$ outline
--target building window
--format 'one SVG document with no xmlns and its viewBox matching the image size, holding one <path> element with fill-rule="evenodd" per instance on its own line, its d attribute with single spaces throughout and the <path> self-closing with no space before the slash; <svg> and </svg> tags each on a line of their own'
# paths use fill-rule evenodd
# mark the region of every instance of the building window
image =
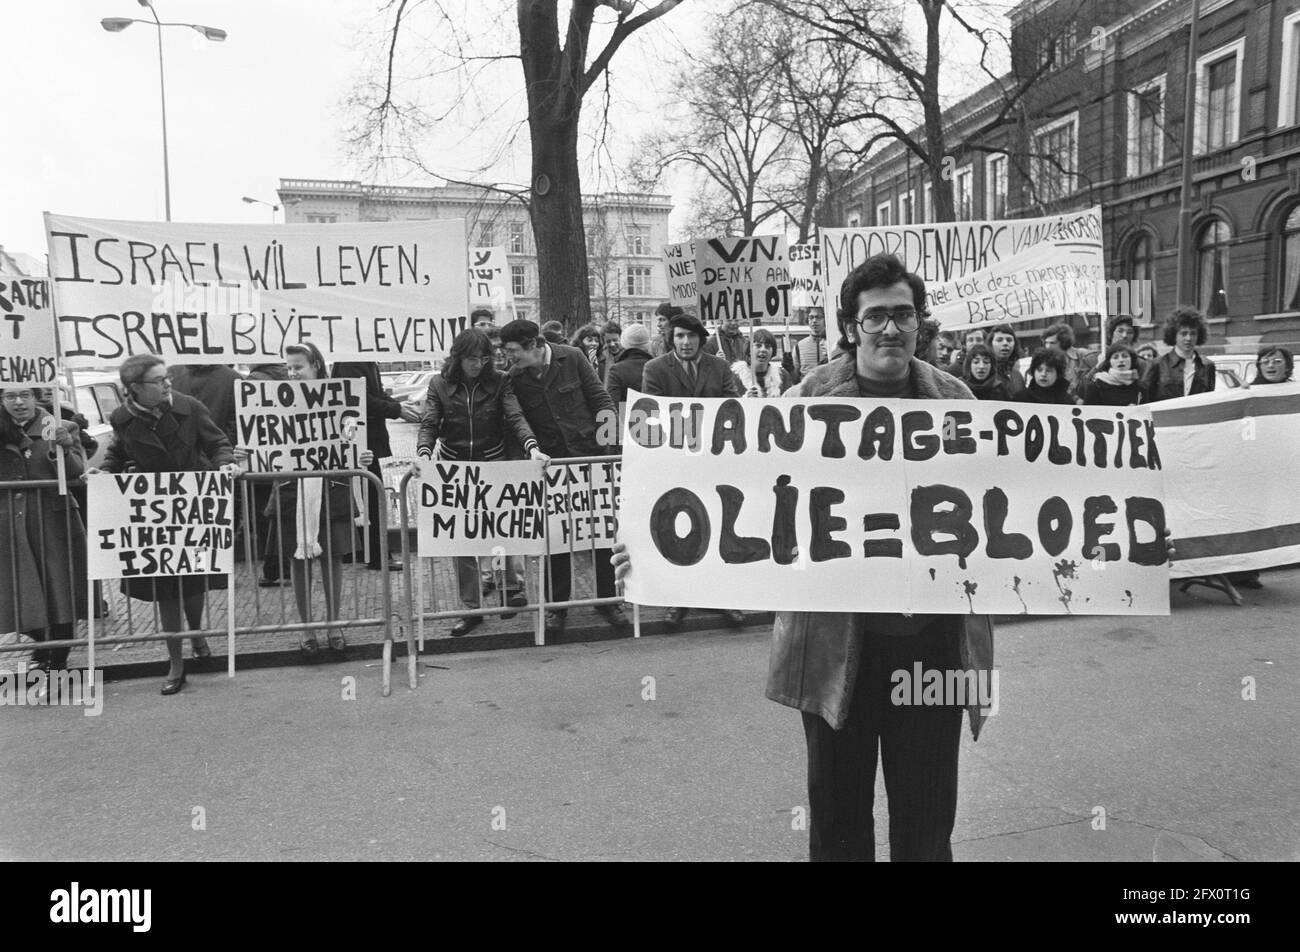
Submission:
<svg viewBox="0 0 1300 952">
<path fill-rule="evenodd" d="M 892 219 L 892 201 L 886 201 L 877 205 L 875 215 L 875 224 L 878 226 L 888 226 L 893 224 Z"/>
<path fill-rule="evenodd" d="M 648 267 L 634 267 L 627 268 L 627 294 L 631 296 L 648 296 L 652 293 L 651 288 L 651 278 L 652 270 Z"/>
<path fill-rule="evenodd" d="M 627 233 L 629 255 L 650 255 L 649 244 L 649 229 L 643 226 L 629 225 Z"/>
<path fill-rule="evenodd" d="M 1300 10 L 1286 17 L 1283 22 L 1282 45 L 1282 68 L 1280 88 L 1278 126 L 1282 127 L 1300 123 Z"/>
<path fill-rule="evenodd" d="M 1196 152 L 1202 153 L 1222 148 L 1236 141 L 1239 135 L 1239 94 L 1245 38 L 1199 58 L 1197 62 L 1197 107 Z"/>
<path fill-rule="evenodd" d="M 1043 36 L 1037 44 L 1038 60 L 1041 66 L 1051 60 L 1050 72 L 1063 69 L 1073 61 L 1077 52 L 1077 46 L 1074 28 L 1069 24 L 1063 24 L 1055 28 L 1060 30 L 1059 34 L 1055 33 Z"/>
<path fill-rule="evenodd" d="M 524 222 L 509 222 L 509 229 L 508 252 L 514 254 L 521 254 L 525 253 L 524 235 L 525 227 Z"/>
<path fill-rule="evenodd" d="M 585 238 L 586 250 L 588 255 L 596 255 L 596 235 L 594 230 L 585 230 Z"/>
<path fill-rule="evenodd" d="M 1141 87 L 1128 95 L 1128 175 L 1133 176 L 1145 175 L 1158 169 L 1164 163 L 1164 79 L 1163 77 Z"/>
<path fill-rule="evenodd" d="M 906 225 L 915 224 L 914 198 L 910 189 L 900 196 L 900 224 Z"/>
<path fill-rule="evenodd" d="M 850 228 L 856 228 L 861 226 L 861 212 L 859 209 L 855 209 L 849 213 L 846 222 L 846 226 Z"/>
<path fill-rule="evenodd" d="M 1224 316 L 1228 313 L 1226 292 L 1229 276 L 1229 242 L 1231 238 L 1231 229 L 1227 223 L 1219 219 L 1214 219 L 1201 230 L 1198 244 L 1197 265 L 1198 299 L 1197 305 L 1207 318 Z"/>
<path fill-rule="evenodd" d="M 994 154 L 987 157 L 985 168 L 986 196 L 985 218 L 993 220 L 1006 218 L 1007 206 L 1007 180 L 1008 160 L 1006 154 Z"/>
<path fill-rule="evenodd" d="M 310 213 L 306 215 L 306 223 L 317 223 L 330 224 L 337 223 L 339 217 L 335 214 L 314 214 Z"/>
<path fill-rule="evenodd" d="M 935 217 L 931 183 L 927 181 L 923 183 L 922 190 L 922 208 L 925 222 L 930 223 L 934 221 Z"/>
<path fill-rule="evenodd" d="M 526 274 L 524 266 L 516 265 L 511 265 L 511 272 L 512 294 L 516 296 L 522 296 L 527 294 Z"/>
<path fill-rule="evenodd" d="M 1156 310 L 1155 300 L 1156 296 L 1153 241 L 1150 235 L 1142 232 L 1131 242 L 1128 261 L 1130 284 L 1128 309 L 1137 319 L 1139 323 L 1148 324 L 1153 321 Z M 1136 313 L 1138 306 L 1143 310 L 1140 315 Z"/>
<path fill-rule="evenodd" d="M 957 220 L 962 221 L 972 220 L 973 214 L 973 173 L 970 165 L 962 168 L 957 169 L 954 180 L 954 208 Z"/>
<path fill-rule="evenodd" d="M 492 223 L 483 223 L 478 226 L 479 239 L 478 240 L 478 247 L 491 247 L 494 245 L 495 231 Z"/>
<path fill-rule="evenodd" d="M 1281 281 L 1279 299 L 1281 311 L 1300 311 L 1300 205 L 1296 205 L 1284 221 L 1281 238 L 1282 257 L 1280 272 Z"/>
<path fill-rule="evenodd" d="M 1038 201 L 1042 203 L 1054 202 L 1073 192 L 1076 188 L 1077 156 L 1077 113 L 1049 124 L 1038 131 L 1034 136 L 1033 177 Z"/>
</svg>

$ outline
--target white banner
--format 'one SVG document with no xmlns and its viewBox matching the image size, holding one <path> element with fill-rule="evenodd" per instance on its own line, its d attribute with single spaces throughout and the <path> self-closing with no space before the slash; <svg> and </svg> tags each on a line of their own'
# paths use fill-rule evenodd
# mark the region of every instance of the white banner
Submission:
<svg viewBox="0 0 1300 952">
<path fill-rule="evenodd" d="M 825 299 L 820 246 L 815 242 L 790 245 L 791 305 L 795 307 L 825 307 Z"/>
<path fill-rule="evenodd" d="M 1036 219 L 940 223 L 859 228 L 824 229 L 820 232 L 826 285 L 835 296 L 848 273 L 871 256 L 884 253 L 896 254 L 909 270 L 921 276 L 926 283 L 929 311 L 945 330 L 1086 313 L 1106 314 L 1107 300 L 1100 206 L 1085 211 Z"/>
<path fill-rule="evenodd" d="M 177 576 L 229 572 L 233 571 L 234 475 L 213 471 L 201 472 L 94 474 L 86 477 L 87 503 L 88 577 L 96 579 Z"/>
<path fill-rule="evenodd" d="M 548 525 L 547 529 L 551 553 L 568 552 L 571 546 L 576 551 L 592 548 L 606 548 L 613 545 L 616 536 L 621 467 L 620 461 L 612 460 L 607 462 L 592 464 L 551 465 L 546 468 Z"/>
<path fill-rule="evenodd" d="M 540 460 L 485 462 L 429 462 L 422 464 L 422 476 L 417 485 L 417 535 L 419 556 L 541 555 L 545 552 L 546 506 L 545 483 Z"/>
<path fill-rule="evenodd" d="M 483 248 L 469 248 L 469 299 L 470 307 L 484 306 L 510 308 L 513 304 L 511 274 L 505 246 L 495 246 Z"/>
<path fill-rule="evenodd" d="M 624 439 L 624 476 L 635 489 L 621 499 L 619 538 L 627 544 L 632 565 L 626 588 L 628 600 L 644 604 L 767 610 L 1007 614 L 1167 614 L 1168 585 L 1159 454 L 1153 450 L 1154 428 L 1145 408 L 1068 408 L 986 402 L 795 398 L 733 400 L 661 398 L 631 395 Z"/>
<path fill-rule="evenodd" d="M 57 353 L 53 312 L 50 306 L 48 287 L 46 279 L 0 273 L 0 388 L 44 386 L 57 380 Z"/>
<path fill-rule="evenodd" d="M 1300 468 L 1300 382 L 1213 392 L 1151 404 L 1165 470 L 1167 513 L 1176 553 L 1171 575 L 1181 578 L 1257 569 L 1300 562 L 1300 496 L 1295 485 Z"/>
<path fill-rule="evenodd" d="M 755 323 L 783 323 L 789 316 L 791 279 L 787 239 L 783 236 L 752 236 L 748 237 L 719 237 L 695 242 L 695 274 L 699 299 L 699 318 L 707 327 L 730 316 L 746 324 L 752 319 Z"/>
<path fill-rule="evenodd" d="M 695 245 L 693 241 L 664 245 L 663 254 L 669 292 L 669 300 L 672 305 L 685 308 L 696 308 L 699 303 L 697 285 L 695 274 Z"/>
<path fill-rule="evenodd" d="M 234 383 L 236 414 L 237 446 L 250 451 L 249 468 L 250 472 L 311 472 L 360 468 L 359 453 L 366 445 L 365 378 L 342 378 L 317 380 L 239 380 Z"/>
<path fill-rule="evenodd" d="M 82 219 L 46 213 L 51 285 L 66 365 L 75 368 L 117 364 L 133 353 L 156 353 L 179 364 L 280 362 L 286 344 L 307 341 L 317 344 L 329 362 L 423 360 L 446 354 L 455 335 L 467 325 L 464 221 L 453 220 L 334 224 L 253 225 L 163 223 Z"/>
</svg>

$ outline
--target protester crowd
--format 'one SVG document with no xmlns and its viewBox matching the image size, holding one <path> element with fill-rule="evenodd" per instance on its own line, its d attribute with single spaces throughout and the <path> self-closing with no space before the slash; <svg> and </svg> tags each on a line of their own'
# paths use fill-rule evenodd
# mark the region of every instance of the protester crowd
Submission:
<svg viewBox="0 0 1300 952">
<path fill-rule="evenodd" d="M 253 366 L 247 378 L 274 380 L 349 377 L 365 379 L 367 449 L 360 455 L 362 466 L 378 476 L 378 463 L 392 455 L 387 420 L 419 423 L 414 474 L 430 460 L 482 461 L 619 455 L 620 415 L 632 391 L 664 396 L 772 398 L 793 392 L 819 367 L 853 356 L 828 343 L 822 309 L 807 312 L 809 335 L 784 347 L 769 328 L 746 329 L 727 319 L 710 333 L 693 314 L 665 302 L 654 315 L 654 324 L 587 323 L 566 339 L 562 323 L 513 320 L 498 327 L 492 310 L 477 309 L 428 386 L 423 415 L 385 393 L 376 363 L 333 363 L 312 344 L 289 345 L 282 362 Z M 915 358 L 946 379 L 959 379 L 976 399 L 1060 405 L 1131 406 L 1213 391 L 1217 377 L 1213 360 L 1201 353 L 1208 329 L 1201 313 L 1178 307 L 1163 324 L 1164 354 L 1139 341 L 1140 330 L 1128 315 L 1110 318 L 1104 348 L 1081 348 L 1069 323 L 1059 323 L 1041 334 L 1023 376 L 1019 367 L 1026 341 L 1007 323 L 953 334 L 918 313 L 896 314 L 899 329 L 915 334 Z M 261 564 L 260 586 L 292 585 L 301 621 L 312 622 L 312 579 L 321 577 L 327 623 L 339 620 L 342 564 L 363 561 L 372 570 L 401 570 L 400 561 L 383 557 L 379 493 L 367 482 L 359 500 L 345 478 L 253 482 L 249 519 Z M 107 472 L 239 469 L 248 452 L 235 448 L 234 368 L 222 366 L 168 366 L 161 357 L 138 355 L 125 360 L 119 372 L 125 402 L 111 415 L 112 440 L 100 469 Z M 38 642 L 70 638 L 76 621 L 87 618 L 84 489 L 75 481 L 70 494 L 8 492 L 8 505 L 0 506 L 0 543 L 8 546 L 10 569 L 0 574 L 0 631 L 17 631 Z M 54 480 L 57 452 L 62 451 L 69 480 L 96 471 L 87 465 L 96 450 L 85 420 L 64 405 L 58 422 L 48 390 L 6 389 L 0 402 L 0 481 Z M 185 684 L 182 632 L 201 628 L 206 592 L 226 586 L 224 575 L 123 581 L 122 594 L 156 606 L 171 662 L 162 693 L 177 693 Z M 483 559 L 455 558 L 459 601 L 468 612 L 449 628 L 454 637 L 480 626 L 488 607 L 508 618 L 527 603 L 521 558 Z M 561 633 L 572 596 L 572 559 L 567 551 L 549 555 L 547 631 Z M 618 602 L 609 549 L 594 550 L 596 610 L 616 628 L 630 623 Z M 1295 359 L 1288 348 L 1267 344 L 1259 349 L 1254 386 L 1292 380 Z M 49 670 L 64 667 L 69 651 L 37 649 L 34 663 Z M 321 646 L 309 630 L 299 642 L 305 654 L 316 654 Z M 327 630 L 329 648 L 344 648 L 342 630 Z M 680 624 L 686 609 L 671 607 L 665 615 L 669 625 Z M 209 654 L 203 639 L 195 638 L 193 655 Z M 733 625 L 743 622 L 742 612 L 723 612 Z M 1258 585 L 1258 574 L 1237 581 Z"/>
</svg>

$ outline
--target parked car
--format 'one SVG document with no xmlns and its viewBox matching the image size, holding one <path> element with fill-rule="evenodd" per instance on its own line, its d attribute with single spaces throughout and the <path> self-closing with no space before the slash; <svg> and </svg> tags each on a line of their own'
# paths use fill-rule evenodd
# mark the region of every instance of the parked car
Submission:
<svg viewBox="0 0 1300 952">
<path fill-rule="evenodd" d="M 1253 383 L 1257 372 L 1256 362 L 1257 354 L 1249 354 L 1233 353 L 1231 354 L 1214 354 L 1208 355 L 1220 371 L 1226 369 L 1232 372 L 1238 380 L 1237 386 Z"/>
<path fill-rule="evenodd" d="M 109 419 L 113 411 L 125 401 L 118 374 L 110 372 L 79 371 L 74 373 L 75 388 L 71 390 L 65 384 L 61 384 L 61 400 L 74 408 L 88 420 L 88 432 L 99 444 L 96 452 L 88 464 L 99 466 L 113 437 Z"/>
<path fill-rule="evenodd" d="M 396 400 L 404 400 L 411 395 L 423 395 L 427 390 L 429 382 L 435 371 L 431 370 L 426 370 L 413 373 L 402 383 L 389 388 L 389 396 Z"/>
</svg>

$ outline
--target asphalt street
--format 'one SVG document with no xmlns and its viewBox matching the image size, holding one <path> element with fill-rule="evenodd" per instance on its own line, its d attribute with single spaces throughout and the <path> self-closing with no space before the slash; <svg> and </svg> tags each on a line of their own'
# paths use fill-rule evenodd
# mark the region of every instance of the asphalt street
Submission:
<svg viewBox="0 0 1300 952">
<path fill-rule="evenodd" d="M 160 698 L 156 679 L 109 683 L 101 717 L 85 717 L 79 708 L 0 709 L 0 858 L 33 860 L 392 859 L 415 860 L 803 860 L 808 847 L 798 812 L 806 806 L 804 743 L 798 714 L 764 699 L 768 629 L 752 628 L 554 647 L 438 655 L 428 660 L 415 692 L 396 669 L 392 697 L 381 697 L 379 667 L 360 661 L 193 677 L 180 696 Z M 1300 860 L 1300 698 L 1299 569 L 1264 574 L 1265 587 L 1237 609 L 1213 593 L 1201 601 L 1175 592 L 1171 617 L 1041 618 L 1002 624 L 996 637 L 1001 707 L 977 744 L 964 732 L 955 852 L 957 860 Z M 879 831 L 887 831 L 883 779 L 875 802 Z M 1243 679 L 1253 679 L 1255 700 L 1243 699 Z"/>
</svg>

